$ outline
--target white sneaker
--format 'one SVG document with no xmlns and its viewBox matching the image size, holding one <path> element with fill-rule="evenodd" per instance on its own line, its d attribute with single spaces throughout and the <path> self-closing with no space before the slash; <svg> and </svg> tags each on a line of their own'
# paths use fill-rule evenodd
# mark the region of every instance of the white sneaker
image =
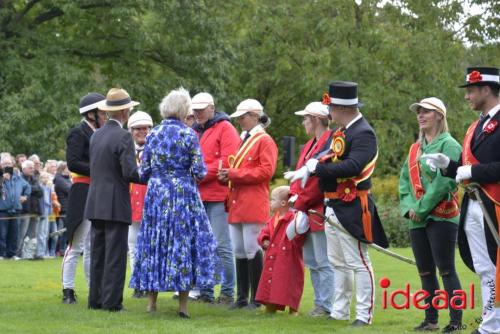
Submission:
<svg viewBox="0 0 500 334">
<path fill-rule="evenodd" d="M 12 260 L 17 261 L 21 260 L 23 259 L 17 256 L 13 256 L 12 259 Z"/>
<path fill-rule="evenodd" d="M 3 259 L 5 258 L 0 256 L 0 260 L 5 260 Z"/>
</svg>

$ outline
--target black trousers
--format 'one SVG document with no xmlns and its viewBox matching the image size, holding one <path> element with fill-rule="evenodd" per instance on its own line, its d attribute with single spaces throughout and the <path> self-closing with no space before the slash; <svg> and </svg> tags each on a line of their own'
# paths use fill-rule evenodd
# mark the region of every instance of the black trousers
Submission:
<svg viewBox="0 0 500 334">
<path fill-rule="evenodd" d="M 128 235 L 128 231 L 129 225 L 123 222 L 92 220 L 91 231 L 90 289 L 89 290 L 88 307 L 95 309 L 103 309 L 111 311 L 118 311 L 122 309 L 123 293 L 126 274 Z"/>
<path fill-rule="evenodd" d="M 412 249 L 414 254 L 423 289 L 430 293 L 430 297 L 426 298 L 425 302 L 430 304 L 431 306 L 425 310 L 425 320 L 434 323 L 438 323 L 438 311 L 432 305 L 431 301 L 439 287 L 436 271 L 436 267 L 438 268 L 443 281 L 444 288 L 450 298 L 453 296 L 453 291 L 461 289 L 460 281 L 455 269 L 455 252 L 457 239 L 458 225 L 450 222 L 442 221 L 437 222 L 432 220 L 427 223 L 426 228 L 419 228 L 410 230 L 410 236 Z M 461 323 L 462 317 L 462 311 L 449 307 L 450 317 L 450 323 L 457 324 Z"/>
</svg>

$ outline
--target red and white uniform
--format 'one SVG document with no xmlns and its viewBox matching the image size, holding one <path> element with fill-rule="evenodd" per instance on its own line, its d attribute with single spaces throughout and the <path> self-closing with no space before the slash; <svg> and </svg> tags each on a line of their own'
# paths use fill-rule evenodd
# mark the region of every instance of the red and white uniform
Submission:
<svg viewBox="0 0 500 334">
<path fill-rule="evenodd" d="M 252 223 L 265 224 L 269 216 L 270 209 L 269 198 L 269 184 L 276 169 L 278 150 L 274 140 L 268 135 L 264 133 L 242 158 L 241 164 L 236 168 L 230 168 L 229 173 L 229 178 L 231 185 L 228 200 L 229 213 L 228 222 L 231 224 L 239 224 Z M 257 126 L 249 132 L 251 136 L 247 139 L 248 142 L 252 141 L 252 138 L 264 131 L 261 126 Z M 244 146 L 240 147 L 241 152 Z M 238 158 L 238 154 L 236 154 L 236 159 Z"/>
<path fill-rule="evenodd" d="M 144 205 L 144 201 L 147 190 L 147 185 L 138 184 L 134 183 L 130 183 L 130 195 L 132 214 L 132 223 L 129 227 L 128 240 L 128 254 L 129 252 L 131 270 L 133 270 L 135 262 L 135 252 L 137 237 L 140 230 L 140 225 L 142 218 L 142 214 Z M 138 165 L 141 157 L 142 156 L 143 146 L 139 146 L 135 145 L 136 152 L 136 156 Z"/>
<path fill-rule="evenodd" d="M 291 195 L 298 195 L 297 199 L 294 204 L 294 209 L 307 213 L 310 208 L 323 214 L 324 212 L 324 196 L 319 187 L 319 179 L 313 175 L 308 180 L 304 188 L 301 189 L 300 180 L 293 182 L 290 186 L 290 191 Z M 315 138 L 308 141 L 304 146 L 300 154 L 295 170 L 297 170 L 304 166 L 307 161 L 315 156 L 327 142 L 331 135 L 331 131 L 326 131 L 317 142 Z M 324 224 L 318 216 L 307 214 L 310 222 L 310 232 L 324 231 Z"/>
</svg>

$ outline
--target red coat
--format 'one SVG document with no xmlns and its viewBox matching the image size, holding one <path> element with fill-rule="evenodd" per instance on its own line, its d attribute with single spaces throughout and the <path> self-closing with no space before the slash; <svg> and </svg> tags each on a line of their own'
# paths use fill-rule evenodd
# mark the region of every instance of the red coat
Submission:
<svg viewBox="0 0 500 334">
<path fill-rule="evenodd" d="M 202 201 L 221 202 L 225 200 L 228 193 L 228 189 L 227 185 L 219 183 L 217 179 L 217 173 L 219 166 L 219 160 L 222 160 L 222 168 L 228 168 L 228 156 L 235 153 L 238 150 L 241 140 L 236 130 L 228 120 L 223 120 L 216 123 L 208 129 L 204 131 L 200 139 L 200 143 L 201 149 L 207 169 L 207 175 L 198 185 Z"/>
<path fill-rule="evenodd" d="M 265 134 L 250 148 L 239 168 L 229 168 L 229 179 L 232 185 L 228 198 L 228 207 L 229 211 L 228 220 L 229 223 L 258 223 L 265 224 L 268 219 L 270 210 L 269 197 L 269 184 L 276 168 L 278 153 L 277 145 L 269 135 Z M 247 140 L 251 140 L 255 133 Z"/>
<path fill-rule="evenodd" d="M 290 191 L 292 195 L 298 194 L 298 197 L 294 205 L 294 208 L 300 211 L 307 212 L 310 208 L 324 214 L 324 197 L 319 187 L 319 179 L 313 175 L 308 180 L 304 188 L 302 189 L 300 184 L 301 180 L 298 180 L 291 184 L 291 189 Z M 314 138 L 308 141 L 304 146 L 297 161 L 296 170 L 304 166 L 307 161 L 320 151 L 331 136 L 331 131 L 326 131 L 316 143 Z M 312 215 L 308 215 L 310 223 L 310 232 L 323 231 L 324 229 L 323 223 L 319 217 Z"/>
<path fill-rule="evenodd" d="M 132 223 L 140 223 L 142 219 L 142 214 L 144 205 L 144 201 L 147 189 L 147 185 L 140 184 L 130 183 L 130 194 L 132 213 Z"/>
<path fill-rule="evenodd" d="M 274 228 L 274 217 L 270 219 L 260 233 L 258 241 L 261 246 L 264 240 L 270 240 L 269 246 L 265 253 L 264 266 L 260 280 L 256 296 L 256 301 L 266 304 L 270 303 L 278 305 L 280 310 L 288 306 L 298 311 L 303 291 L 304 279 L 303 247 L 305 235 L 297 235 L 291 242 L 286 235 L 286 228 L 293 219 L 295 215 L 293 211 L 290 211 L 281 218 Z"/>
</svg>

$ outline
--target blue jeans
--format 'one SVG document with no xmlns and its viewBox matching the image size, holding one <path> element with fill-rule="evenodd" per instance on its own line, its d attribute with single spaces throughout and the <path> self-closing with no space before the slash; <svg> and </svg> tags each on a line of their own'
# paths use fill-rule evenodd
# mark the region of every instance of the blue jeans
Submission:
<svg viewBox="0 0 500 334">
<path fill-rule="evenodd" d="M 3 257 L 10 258 L 16 255 L 17 245 L 18 223 L 18 219 L 15 214 L 10 214 L 6 212 L 0 212 L 0 256 Z"/>
<path fill-rule="evenodd" d="M 57 223 L 54 219 L 53 221 L 49 221 L 48 226 L 48 253 L 46 250 L 46 254 L 50 256 L 55 256 L 56 249 L 58 238 L 58 236 L 56 236 L 50 237 L 50 233 L 56 232 L 57 230 Z"/>
<path fill-rule="evenodd" d="M 332 305 L 334 290 L 334 273 L 328 258 L 327 251 L 327 243 L 324 231 L 308 232 L 303 249 L 304 263 L 310 270 L 311 281 L 314 289 L 314 302 L 316 307 L 320 307 L 328 312 L 332 312 Z"/>
<path fill-rule="evenodd" d="M 221 293 L 232 298 L 234 295 L 234 285 L 235 267 L 231 241 L 228 222 L 227 221 L 227 214 L 225 211 L 223 202 L 204 202 L 204 204 L 208 218 L 210 222 L 214 236 L 217 242 L 217 254 L 221 260 L 220 265 L 222 266 L 223 274 L 223 279 L 221 285 Z M 206 296 L 213 300 L 214 296 L 214 289 L 208 289 L 206 290 L 201 290 L 201 295 Z"/>
<path fill-rule="evenodd" d="M 17 256 L 22 257 L 24 241 L 25 237 L 32 238 L 36 237 L 36 230 L 38 225 L 39 217 L 37 216 L 30 217 L 31 214 L 27 213 L 21 214 L 22 218 L 19 218 L 19 227 L 17 241 Z"/>
<path fill-rule="evenodd" d="M 47 250 L 48 234 L 48 216 L 41 215 L 40 217 L 36 231 L 37 246 L 36 249 L 36 257 L 41 257 L 45 256 L 46 248 Z"/>
</svg>

